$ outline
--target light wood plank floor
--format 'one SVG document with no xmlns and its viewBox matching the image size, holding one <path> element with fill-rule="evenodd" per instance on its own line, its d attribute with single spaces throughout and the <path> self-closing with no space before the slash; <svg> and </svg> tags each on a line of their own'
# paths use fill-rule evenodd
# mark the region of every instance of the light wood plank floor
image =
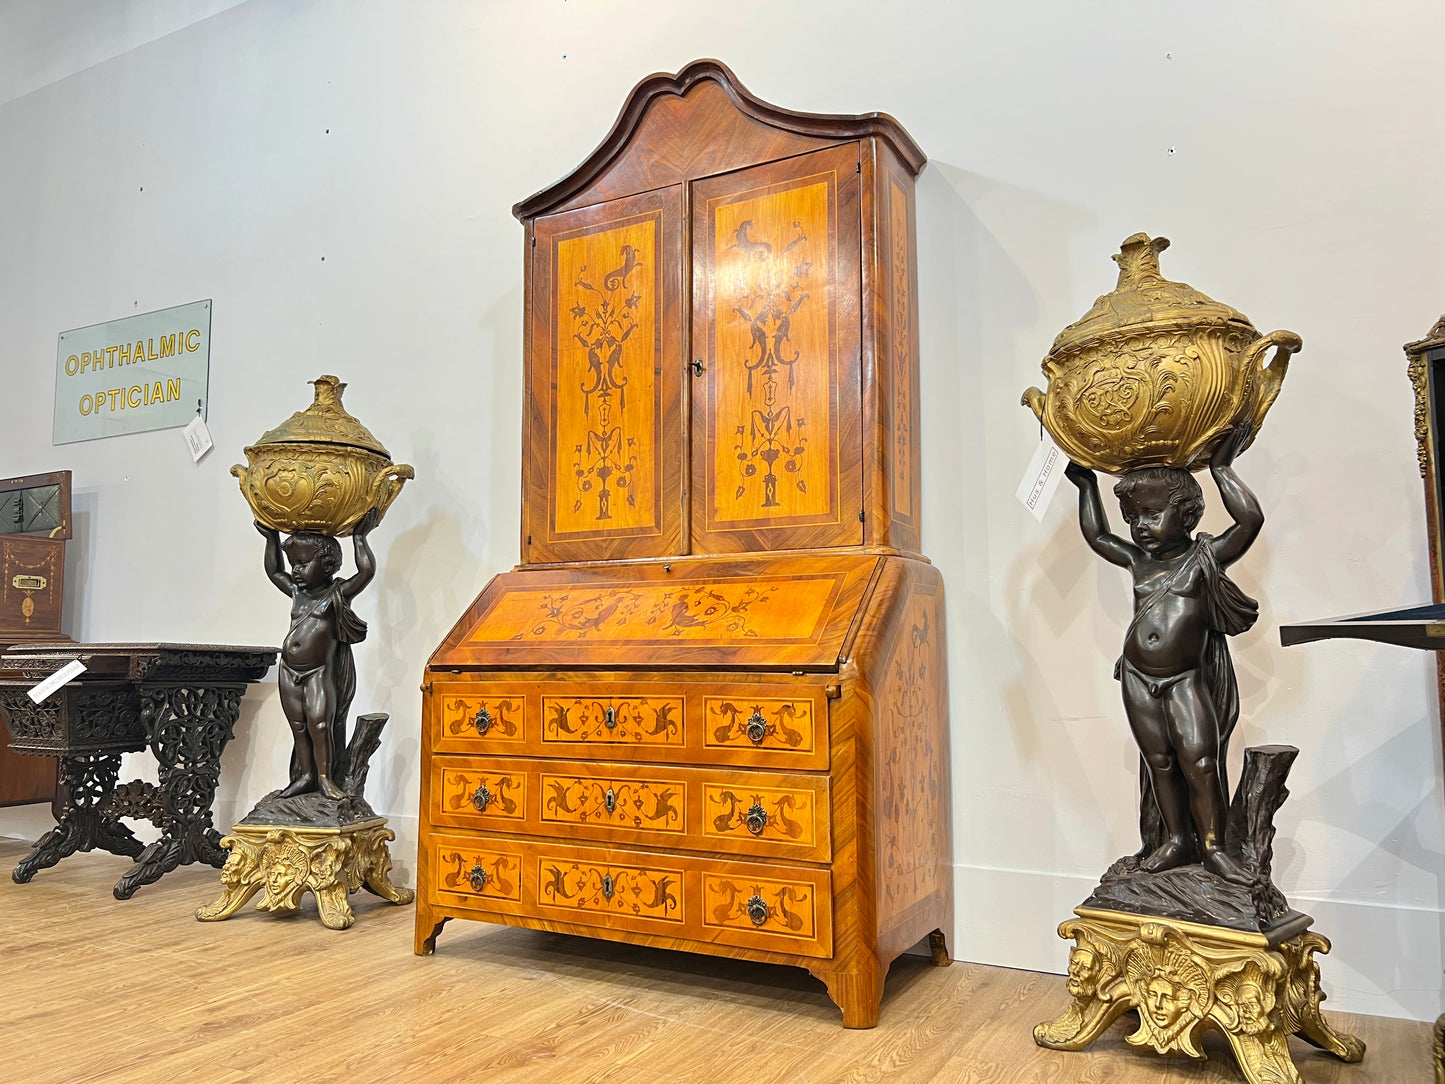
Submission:
<svg viewBox="0 0 1445 1084">
<path fill-rule="evenodd" d="M 344 933 L 323 929 L 311 906 L 299 916 L 279 918 L 246 910 L 224 923 L 199 924 L 191 913 L 220 893 L 216 870 L 193 866 L 176 871 L 122 903 L 109 890 L 129 862 L 100 853 L 73 856 L 20 887 L 7 875 L 26 847 L 0 840 L 0 1080 L 7 1082 L 159 1081 L 165 1084 L 223 1081 L 618 1082 L 708 1081 L 759 1084 L 788 1081 L 991 1082 L 1240 1082 L 1226 1047 L 1212 1033 L 1207 1063 L 1161 1058 L 1129 1048 L 1122 1023 L 1085 1053 L 1040 1050 L 1031 1040 L 1032 1025 L 1059 1012 L 1067 1000 L 1061 977 L 959 963 L 941 970 L 910 956 L 896 963 L 888 979 L 880 1025 L 871 1031 L 845 1031 L 821 984 L 800 969 L 766 966 L 473 923 L 449 923 L 432 958 L 411 954 L 412 912 L 357 893 L 357 924 Z M 1332 1013 L 1335 1024 L 1360 1036 L 1370 1047 L 1363 1065 L 1346 1066 L 1300 1043 L 1294 1049 L 1308 1084 L 1427 1084 L 1431 1079 L 1428 1025 Z"/>
</svg>

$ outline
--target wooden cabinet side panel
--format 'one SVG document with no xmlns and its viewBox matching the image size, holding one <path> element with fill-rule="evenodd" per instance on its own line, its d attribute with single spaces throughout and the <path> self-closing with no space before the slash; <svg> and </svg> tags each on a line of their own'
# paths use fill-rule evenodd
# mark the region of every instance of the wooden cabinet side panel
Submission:
<svg viewBox="0 0 1445 1084">
<path fill-rule="evenodd" d="M 528 428 L 524 450 L 523 553 L 527 563 L 672 555 L 681 548 L 681 465 L 676 454 L 681 438 L 681 190 L 676 187 L 534 221 L 529 277 Z"/>
<path fill-rule="evenodd" d="M 865 464 L 867 491 L 867 543 L 914 553 L 920 552 L 921 474 L 919 449 L 920 401 L 917 313 L 917 252 L 914 177 L 887 144 L 874 141 L 872 158 L 865 153 L 863 177 L 864 237 L 864 372 Z"/>
<path fill-rule="evenodd" d="M 878 957 L 885 963 L 937 928 L 952 933 L 953 883 L 944 596 L 941 576 L 933 566 L 905 558 L 890 558 L 858 640 L 859 701 L 869 709 L 868 774 L 860 799 L 860 817 L 872 826 Z"/>
</svg>

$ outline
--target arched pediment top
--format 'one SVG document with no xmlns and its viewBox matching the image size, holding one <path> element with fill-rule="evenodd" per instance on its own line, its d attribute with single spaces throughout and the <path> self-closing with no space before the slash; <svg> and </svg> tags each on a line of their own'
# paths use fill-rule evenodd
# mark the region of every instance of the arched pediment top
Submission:
<svg viewBox="0 0 1445 1084">
<path fill-rule="evenodd" d="M 914 176 L 923 168 L 927 158 L 901 125 L 888 114 L 836 115 L 791 111 L 760 100 L 741 85 L 727 66 L 712 58 L 692 62 L 676 74 L 658 73 L 645 78 L 633 89 L 610 132 L 586 160 L 568 175 L 513 207 L 514 216 L 524 221 L 555 211 L 664 186 L 852 140 L 875 137 L 886 142 Z"/>
</svg>

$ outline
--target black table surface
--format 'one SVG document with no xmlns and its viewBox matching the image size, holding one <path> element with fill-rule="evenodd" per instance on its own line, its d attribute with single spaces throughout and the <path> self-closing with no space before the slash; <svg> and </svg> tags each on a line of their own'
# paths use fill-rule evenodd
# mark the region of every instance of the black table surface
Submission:
<svg viewBox="0 0 1445 1084">
<path fill-rule="evenodd" d="M 1431 604 L 1376 611 L 1282 625 L 1280 629 L 1281 643 L 1286 646 L 1334 638 L 1362 639 L 1425 650 L 1445 650 L 1445 604 Z"/>
</svg>

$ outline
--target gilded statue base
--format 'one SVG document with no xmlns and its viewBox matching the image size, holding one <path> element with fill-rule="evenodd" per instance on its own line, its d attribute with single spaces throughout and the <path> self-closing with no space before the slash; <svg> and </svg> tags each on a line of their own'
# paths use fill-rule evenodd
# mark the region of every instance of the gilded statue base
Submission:
<svg viewBox="0 0 1445 1084">
<path fill-rule="evenodd" d="M 1138 1011 L 1138 1027 L 1126 1040 L 1135 1046 L 1202 1059 L 1199 1043 L 1205 1030 L 1215 1027 L 1225 1035 L 1249 1084 L 1302 1084 L 1286 1042 L 1293 1034 L 1349 1063 L 1361 1061 L 1366 1047 L 1358 1038 L 1335 1031 L 1322 1016 L 1319 966 L 1313 954 L 1329 952 L 1329 940 L 1309 930 L 1310 918 L 1302 915 L 1265 933 L 1251 933 L 1157 917 L 1081 907 L 1059 927 L 1059 936 L 1076 942 L 1070 954 L 1067 988 L 1075 1000 L 1061 1015 L 1034 1028 L 1035 1042 L 1047 1048 L 1072 1051 L 1085 1049 L 1129 1009 Z"/>
<path fill-rule="evenodd" d="M 361 887 L 390 902 L 404 905 L 413 901 L 413 891 L 390 883 L 391 860 L 387 843 L 395 838 L 383 817 L 337 827 L 238 825 L 220 844 L 231 852 L 220 874 L 225 891 L 214 903 L 198 909 L 195 916 L 202 921 L 220 921 L 239 911 L 259 890 L 265 892 L 255 909 L 265 912 L 293 912 L 299 909 L 301 897 L 307 891 L 314 893 L 321 922 L 330 929 L 346 929 L 355 921 L 348 895 Z"/>
</svg>

